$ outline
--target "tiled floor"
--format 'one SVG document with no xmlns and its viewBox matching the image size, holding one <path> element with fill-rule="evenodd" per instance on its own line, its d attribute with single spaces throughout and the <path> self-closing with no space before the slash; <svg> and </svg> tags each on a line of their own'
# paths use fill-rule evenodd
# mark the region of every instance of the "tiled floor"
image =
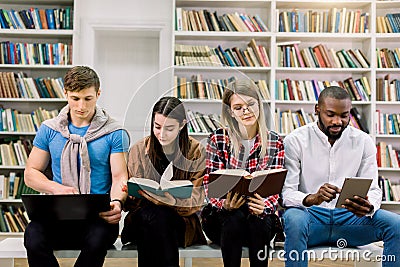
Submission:
<svg viewBox="0 0 400 267">
<path fill-rule="evenodd" d="M 132 267 L 137 266 L 137 259 L 107 259 L 103 267 Z M 222 267 L 223 265 L 221 259 L 193 259 L 193 267 Z M 308 267 L 322 267 L 320 266 L 328 267 L 326 266 L 333 267 L 340 267 L 353 266 L 353 263 L 344 261 L 333 262 L 328 260 L 325 260 L 317 263 L 311 262 Z M 72 267 L 74 263 L 74 259 L 60 259 L 60 267 Z M 20 259 L 16 261 L 15 267 L 28 267 L 27 260 Z M 277 260 L 270 261 L 269 267 L 284 267 L 284 263 Z M 242 262 L 242 267 L 249 267 L 248 259 L 244 259 Z M 183 264 L 181 261 L 181 267 Z"/>
</svg>

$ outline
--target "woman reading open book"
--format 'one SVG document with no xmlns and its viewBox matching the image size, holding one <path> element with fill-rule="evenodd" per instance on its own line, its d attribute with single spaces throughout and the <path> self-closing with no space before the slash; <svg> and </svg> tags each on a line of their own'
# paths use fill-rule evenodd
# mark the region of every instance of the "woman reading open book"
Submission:
<svg viewBox="0 0 400 267">
<path fill-rule="evenodd" d="M 207 194 L 209 183 L 208 174 L 220 169 L 244 169 L 250 173 L 259 170 L 283 168 L 284 160 L 284 149 L 282 139 L 274 132 L 267 129 L 261 97 L 257 87 L 251 80 L 238 80 L 225 88 L 222 101 L 222 124 L 227 127 L 218 129 L 209 136 L 207 147 L 206 174 L 203 181 Z M 274 235 L 275 217 L 274 213 L 278 203 L 278 195 L 273 195 L 263 198 L 256 193 L 249 197 L 231 193 L 229 188 L 225 188 L 228 193 L 225 199 L 209 198 L 210 203 L 202 212 L 203 219 L 202 224 L 206 235 L 214 242 L 221 245 L 224 266 L 240 266 L 242 246 L 249 246 L 249 252 L 250 266 L 268 266 L 268 255 L 260 258 L 257 252 L 265 251 Z"/>
<path fill-rule="evenodd" d="M 133 145 L 128 155 L 128 167 L 129 177 L 135 177 L 141 179 L 151 179 L 159 183 L 161 179 L 167 178 L 173 180 L 188 180 L 194 183 L 190 198 L 183 198 L 175 197 L 167 192 L 162 195 L 152 193 L 147 190 L 139 190 L 140 197 L 134 197 L 130 196 L 125 204 L 125 208 L 128 212 L 121 236 L 123 244 L 132 242 L 137 244 L 138 254 L 138 266 L 179 266 L 179 246 L 187 246 L 197 243 L 205 243 L 205 238 L 202 232 L 200 222 L 196 213 L 202 207 L 204 200 L 204 192 L 201 186 L 205 168 L 205 153 L 200 144 L 188 135 L 186 112 L 180 100 L 174 97 L 163 97 L 153 107 L 151 122 L 151 135 Z M 172 175 L 163 175 L 164 172 L 172 171 Z"/>
</svg>

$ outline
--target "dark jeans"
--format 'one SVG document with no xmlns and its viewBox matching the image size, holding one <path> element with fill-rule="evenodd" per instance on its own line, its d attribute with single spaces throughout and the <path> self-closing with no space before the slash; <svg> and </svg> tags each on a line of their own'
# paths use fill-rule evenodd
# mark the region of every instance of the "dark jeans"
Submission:
<svg viewBox="0 0 400 267">
<path fill-rule="evenodd" d="M 130 241 L 137 244 L 138 256 L 138 267 L 179 267 L 179 246 L 183 246 L 185 234 L 185 223 L 182 217 L 173 209 L 168 207 L 155 205 L 149 202 L 147 202 L 136 211 L 127 215 L 122 235 L 123 242 Z"/>
<path fill-rule="evenodd" d="M 89 221 L 54 221 L 50 222 L 36 221 L 31 221 L 27 227 L 24 236 L 24 244 L 26 248 L 28 257 L 28 262 L 30 267 L 58 267 L 59 265 L 53 253 L 53 250 L 64 249 L 74 249 L 81 250 L 80 254 L 75 263 L 74 267 L 99 267 L 103 266 L 104 260 L 108 249 L 112 247 L 118 235 L 119 224 L 110 224 L 99 218 L 100 219 Z"/>
<path fill-rule="evenodd" d="M 212 241 L 220 245 L 223 257 L 224 267 L 239 267 L 241 264 L 242 246 L 248 246 L 249 250 L 250 267 L 263 267 L 268 266 L 268 258 L 269 244 L 275 233 L 274 227 L 275 223 L 274 217 L 268 215 L 263 218 L 252 215 L 249 213 L 247 205 L 243 205 L 241 208 L 231 211 L 222 210 L 218 211 L 215 209 L 210 216 L 205 216 L 202 222 L 205 233 Z"/>
</svg>

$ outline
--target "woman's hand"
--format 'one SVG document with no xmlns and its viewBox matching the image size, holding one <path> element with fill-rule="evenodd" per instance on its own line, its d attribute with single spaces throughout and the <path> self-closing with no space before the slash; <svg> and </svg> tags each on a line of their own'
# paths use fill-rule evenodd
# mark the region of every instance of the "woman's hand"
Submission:
<svg viewBox="0 0 400 267">
<path fill-rule="evenodd" d="M 225 202 L 224 200 L 223 208 L 229 211 L 230 210 L 237 209 L 242 206 L 245 202 L 246 200 L 244 196 L 239 196 L 238 192 L 237 194 L 236 192 L 232 197 L 232 193 L 230 190 L 227 195 Z"/>
<path fill-rule="evenodd" d="M 139 194 L 156 205 L 173 206 L 177 203 L 177 201 L 172 195 L 167 192 L 164 193 L 164 196 L 157 195 L 145 190 L 138 190 Z"/>
<path fill-rule="evenodd" d="M 252 214 L 257 215 L 263 214 L 265 207 L 264 199 L 258 194 L 256 193 L 255 192 L 254 197 L 249 197 L 248 200 L 249 200 L 248 205 L 250 210 Z"/>
</svg>

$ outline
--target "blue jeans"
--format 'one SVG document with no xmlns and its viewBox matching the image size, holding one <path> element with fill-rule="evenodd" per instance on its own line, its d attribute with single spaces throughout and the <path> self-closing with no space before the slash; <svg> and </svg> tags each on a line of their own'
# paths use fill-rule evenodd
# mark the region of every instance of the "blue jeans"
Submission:
<svg viewBox="0 0 400 267">
<path fill-rule="evenodd" d="M 286 210 L 283 216 L 284 220 L 284 229 L 286 236 L 285 244 L 286 262 L 286 266 L 290 267 L 294 266 L 299 267 L 308 266 L 307 257 L 302 258 L 301 255 L 307 255 L 307 253 L 301 253 L 311 247 L 321 245 L 327 245 L 337 247 L 337 243 L 339 239 L 345 239 L 348 247 L 362 246 L 370 243 L 383 240 L 384 244 L 383 255 L 393 255 L 397 258 L 395 262 L 382 262 L 382 267 L 400 266 L 400 215 L 381 209 L 377 210 L 372 218 L 365 216 L 360 218 L 345 209 L 328 209 L 315 206 L 309 208 L 290 208 Z M 299 260 L 295 260 L 289 256 L 292 251 L 292 255 L 300 255 Z"/>
</svg>

